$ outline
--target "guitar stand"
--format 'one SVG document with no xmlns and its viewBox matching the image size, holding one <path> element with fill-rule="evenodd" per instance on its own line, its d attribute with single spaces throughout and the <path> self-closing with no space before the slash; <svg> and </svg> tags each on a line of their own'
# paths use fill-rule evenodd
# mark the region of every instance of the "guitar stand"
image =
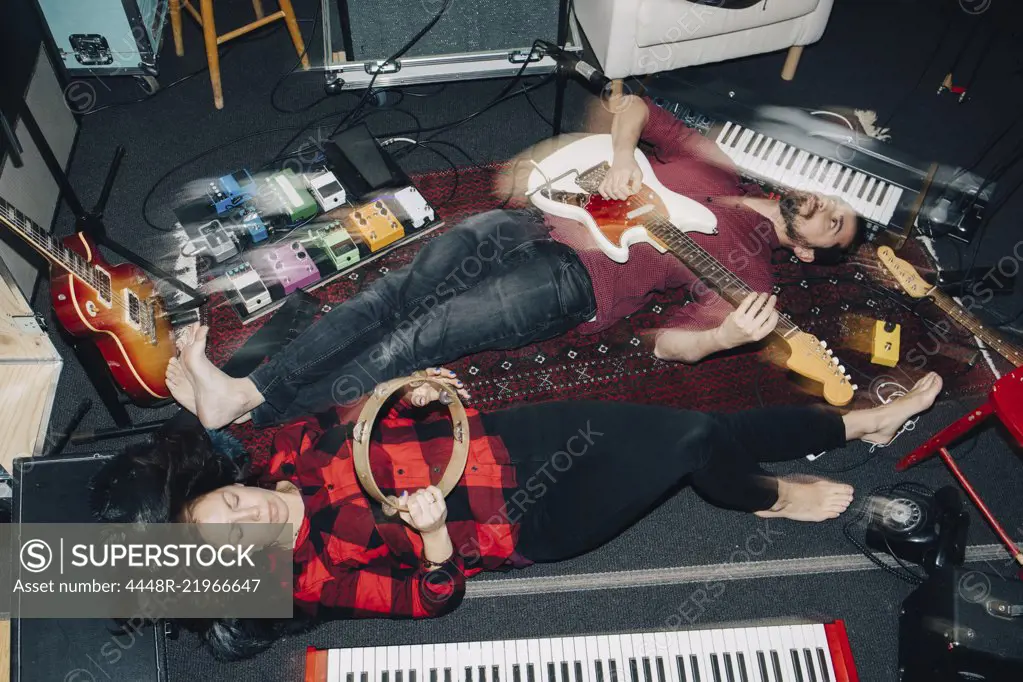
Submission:
<svg viewBox="0 0 1023 682">
<path fill-rule="evenodd" d="M 72 349 L 97 393 L 106 410 L 116 425 L 116 429 L 104 429 L 89 433 L 75 432 L 69 435 L 71 444 L 75 445 L 92 442 L 105 438 L 125 437 L 147 433 L 156 429 L 162 424 L 164 420 L 138 423 L 133 422 L 126 408 L 131 402 L 114 382 L 107 368 L 106 361 L 94 343 L 86 339 L 71 338 L 65 335 L 66 340 Z M 175 404 L 173 400 L 167 399 L 148 404 L 146 408 L 155 409 Z"/>
<path fill-rule="evenodd" d="M 208 296 L 199 293 L 155 264 L 130 250 L 109 237 L 103 222 L 103 212 L 110 195 L 116 175 L 125 152 L 122 146 L 117 147 L 98 200 L 92 211 L 86 211 L 74 190 L 66 173 L 54 154 L 26 101 L 22 98 L 20 113 L 23 122 L 60 190 L 61 197 L 75 217 L 77 229 L 89 235 L 98 245 L 108 248 L 126 261 L 134 264 L 180 291 L 191 299 L 187 304 L 176 306 L 177 311 L 195 310 L 208 301 Z M 135 425 L 125 409 L 126 399 L 107 371 L 107 364 L 93 344 L 87 340 L 73 339 L 69 343 L 118 429 L 106 431 L 104 437 L 129 436 L 154 430 L 162 421 Z M 173 403 L 168 400 L 146 406 L 159 407 Z M 72 442 L 78 442 L 72 435 Z"/>
</svg>

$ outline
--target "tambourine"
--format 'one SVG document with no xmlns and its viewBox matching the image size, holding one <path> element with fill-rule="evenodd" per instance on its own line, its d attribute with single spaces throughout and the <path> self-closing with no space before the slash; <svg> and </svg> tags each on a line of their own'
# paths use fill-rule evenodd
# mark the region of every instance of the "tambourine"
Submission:
<svg viewBox="0 0 1023 682">
<path fill-rule="evenodd" d="M 449 384 L 427 376 L 424 372 L 416 372 L 412 376 L 399 378 L 378 385 L 369 397 L 361 411 L 353 431 L 353 449 L 355 469 L 358 479 L 370 497 L 379 502 L 387 513 L 408 512 L 407 508 L 401 506 L 397 497 L 384 495 L 374 480 L 369 462 L 371 434 L 379 411 L 397 391 L 407 386 L 429 384 L 440 391 L 441 402 L 447 405 L 451 414 L 453 425 L 453 451 L 445 472 L 436 486 L 445 497 L 454 489 L 464 472 L 468 456 L 470 437 L 468 419 L 456 389 Z"/>
</svg>

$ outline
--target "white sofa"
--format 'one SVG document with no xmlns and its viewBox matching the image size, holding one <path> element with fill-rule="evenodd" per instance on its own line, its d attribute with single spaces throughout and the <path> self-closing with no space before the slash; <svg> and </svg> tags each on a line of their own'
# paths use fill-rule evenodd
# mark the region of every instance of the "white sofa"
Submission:
<svg viewBox="0 0 1023 682">
<path fill-rule="evenodd" d="M 803 47 L 821 39 L 828 21 L 834 0 L 762 0 L 749 8 L 732 10 L 681 0 L 574 0 L 576 17 L 607 77 L 612 79 L 651 74 L 683 67 L 727 60 L 745 56 L 790 49 L 781 77 L 787 80 L 793 79 Z"/>
</svg>

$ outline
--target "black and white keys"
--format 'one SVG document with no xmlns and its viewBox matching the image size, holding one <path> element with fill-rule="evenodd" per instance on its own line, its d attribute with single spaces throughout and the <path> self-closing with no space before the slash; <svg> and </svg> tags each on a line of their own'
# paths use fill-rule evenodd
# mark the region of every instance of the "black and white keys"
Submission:
<svg viewBox="0 0 1023 682">
<path fill-rule="evenodd" d="M 824 625 L 781 626 L 698 630 L 679 632 L 659 632 L 420 645 L 335 649 L 327 653 L 328 682 L 837 682 Z"/>
<path fill-rule="evenodd" d="M 830 159 L 799 149 L 792 145 L 731 122 L 725 122 L 716 138 L 716 144 L 736 165 L 745 174 L 789 188 L 840 197 L 850 204 L 858 214 L 876 223 L 887 225 L 892 219 L 903 193 L 903 188 L 849 167 L 836 160 Z"/>
</svg>

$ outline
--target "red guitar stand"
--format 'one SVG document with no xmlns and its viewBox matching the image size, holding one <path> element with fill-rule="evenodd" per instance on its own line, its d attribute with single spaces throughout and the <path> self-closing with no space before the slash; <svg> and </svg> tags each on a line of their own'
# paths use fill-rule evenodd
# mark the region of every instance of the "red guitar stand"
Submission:
<svg viewBox="0 0 1023 682">
<path fill-rule="evenodd" d="M 928 458 L 937 452 L 956 479 L 1017 562 L 1023 566 L 1023 554 L 995 518 L 953 459 L 947 447 L 952 443 L 982 424 L 994 414 L 1018 442 L 1023 446 L 1023 366 L 997 380 L 986 402 L 944 429 L 897 463 L 896 470 L 902 471 Z"/>
</svg>

